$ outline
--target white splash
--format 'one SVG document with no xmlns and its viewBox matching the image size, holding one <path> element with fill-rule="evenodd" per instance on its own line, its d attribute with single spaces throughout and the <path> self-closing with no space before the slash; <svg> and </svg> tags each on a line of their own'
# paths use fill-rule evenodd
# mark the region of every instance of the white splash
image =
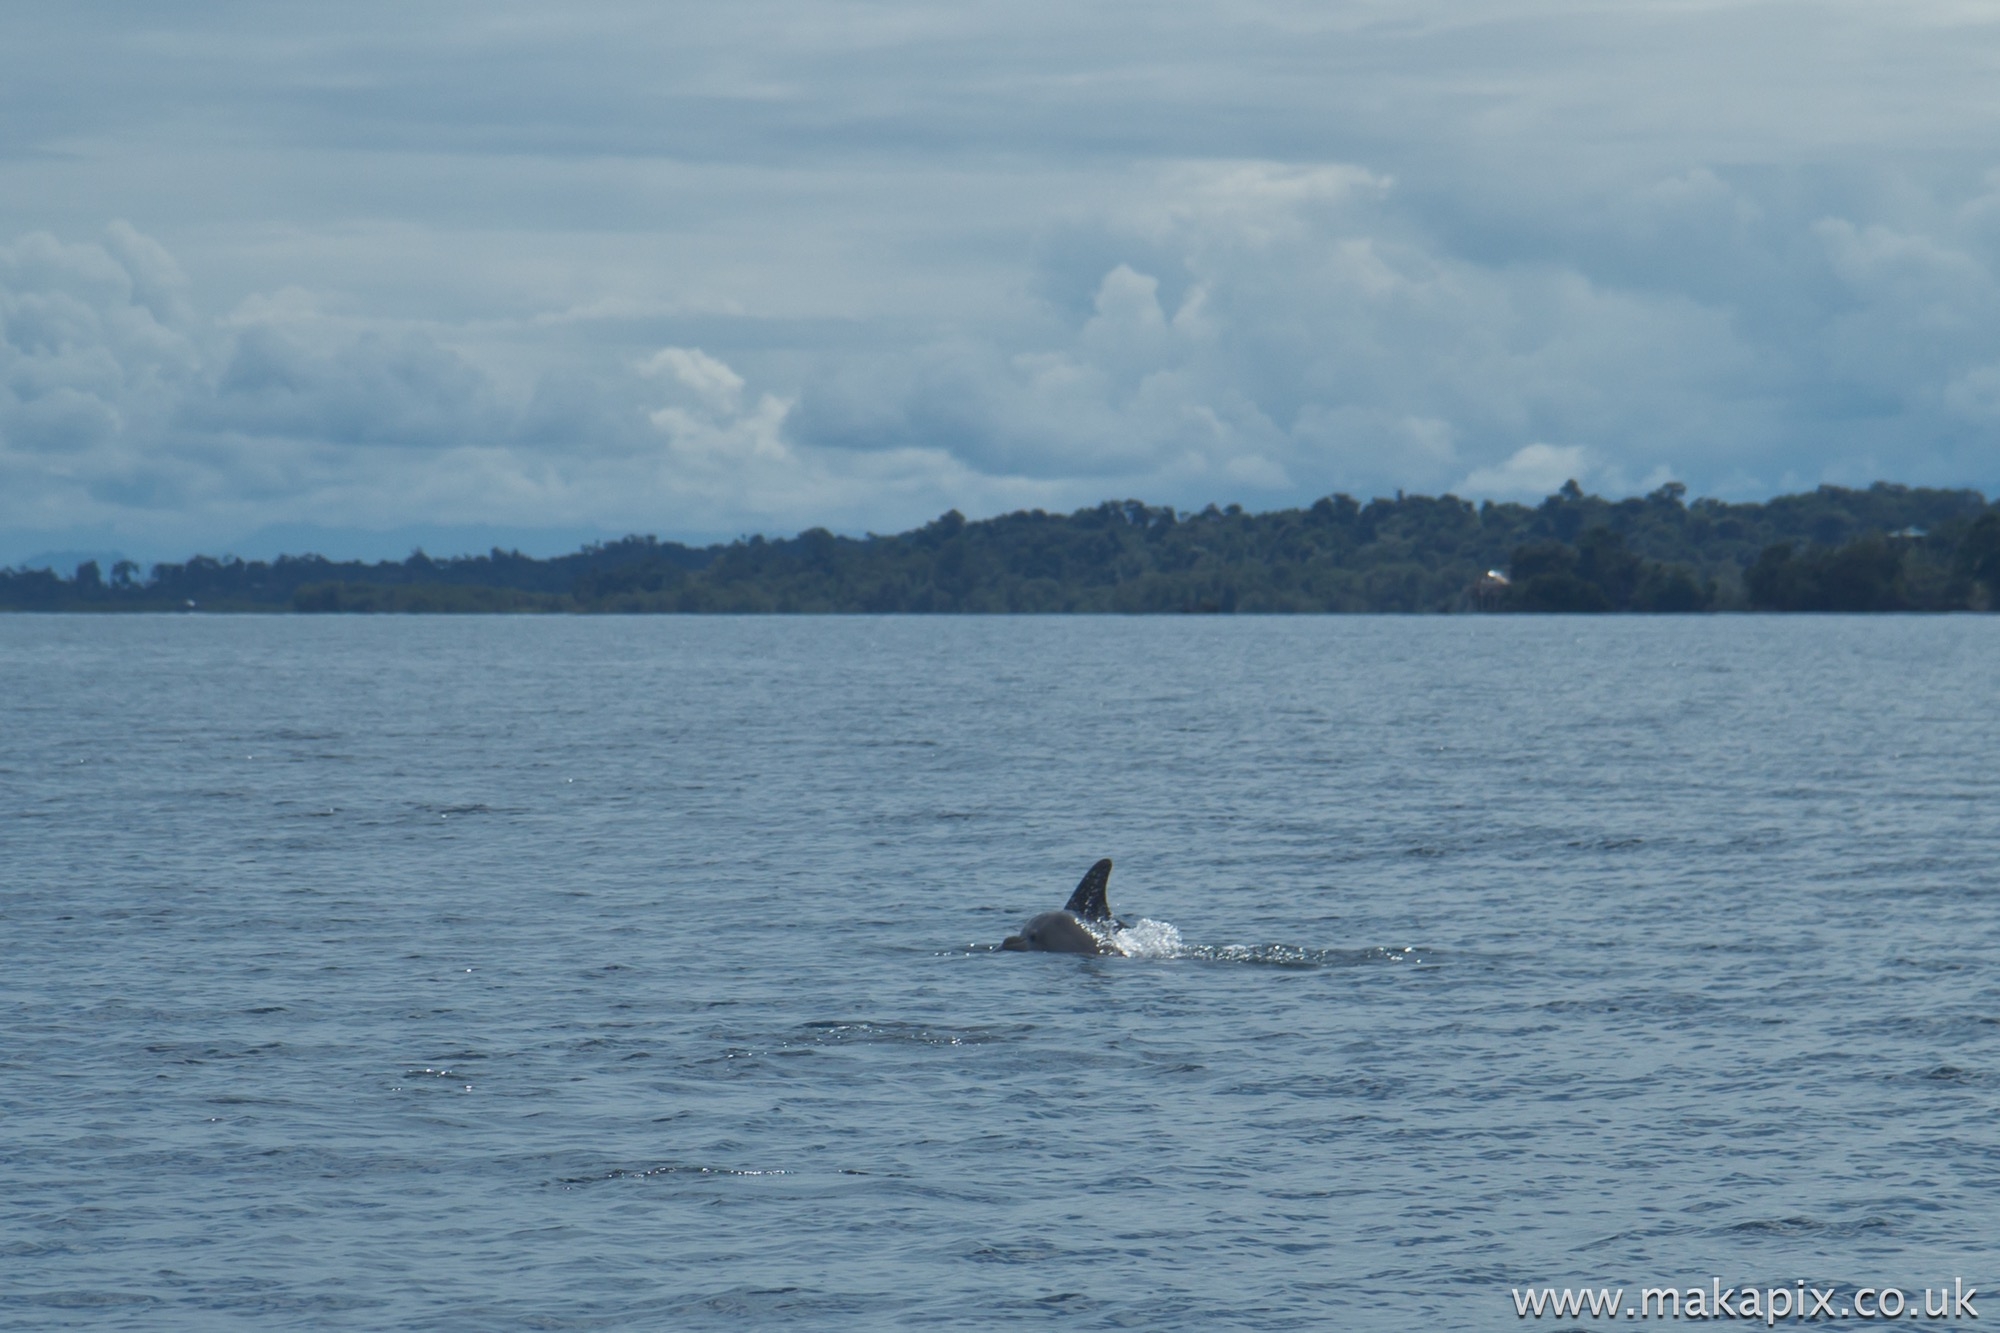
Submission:
<svg viewBox="0 0 2000 1333">
<path fill-rule="evenodd" d="M 1137 958 L 1171 958 L 1180 956 L 1186 951 L 1180 932 L 1170 923 L 1144 918 L 1140 918 L 1113 931 L 1112 941 L 1126 956 Z"/>
</svg>

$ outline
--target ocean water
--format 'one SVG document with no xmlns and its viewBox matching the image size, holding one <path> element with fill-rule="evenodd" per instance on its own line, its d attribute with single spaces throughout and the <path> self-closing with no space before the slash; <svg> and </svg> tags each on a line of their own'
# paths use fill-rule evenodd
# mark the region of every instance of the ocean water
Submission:
<svg viewBox="0 0 2000 1333">
<path fill-rule="evenodd" d="M 2000 1287 L 2000 618 L 580 619 L 5 616 L 0 633 L 0 1326 L 9 1329 L 1358 1329 L 1576 1327 L 1517 1315 L 1510 1292 L 1530 1286 L 1813 1286 Z M 1104 855 L 1140 957 L 1075 958 L 993 949 Z"/>
</svg>

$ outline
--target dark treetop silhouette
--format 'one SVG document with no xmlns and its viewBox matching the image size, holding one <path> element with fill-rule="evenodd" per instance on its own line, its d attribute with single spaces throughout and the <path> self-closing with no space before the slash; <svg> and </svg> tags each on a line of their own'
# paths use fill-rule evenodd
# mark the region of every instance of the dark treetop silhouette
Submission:
<svg viewBox="0 0 2000 1333">
<path fill-rule="evenodd" d="M 970 523 L 954 510 L 909 533 L 849 539 L 818 528 L 778 541 L 759 536 L 702 549 L 636 536 L 541 561 L 511 551 L 436 560 L 419 551 L 402 562 L 336 563 L 311 555 L 250 562 L 202 557 L 141 571 L 122 560 L 107 575 L 92 561 L 66 579 L 49 570 L 0 570 L 0 609 L 363 612 L 1441 612 L 1459 610 L 1556 612 L 1750 610 L 1862 611 L 1990 609 L 2000 597 L 2000 510 L 1976 491 L 1916 489 L 1882 482 L 1863 490 L 1827 487 L 1762 503 L 1688 502 L 1679 483 L 1617 502 L 1586 494 L 1572 481 L 1538 505 L 1471 503 L 1450 495 L 1359 501 L 1335 494 L 1306 508 L 1251 514 L 1234 505 L 1186 514 L 1128 499 L 1062 515 L 1030 510 Z"/>
</svg>

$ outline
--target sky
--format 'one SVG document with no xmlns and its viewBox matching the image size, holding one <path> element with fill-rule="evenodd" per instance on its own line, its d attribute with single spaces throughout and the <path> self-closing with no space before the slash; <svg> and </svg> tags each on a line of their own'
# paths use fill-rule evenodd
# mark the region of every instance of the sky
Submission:
<svg viewBox="0 0 2000 1333">
<path fill-rule="evenodd" d="M 1271 509 L 1338 492 L 1535 500 L 1570 478 L 1610 496 L 1682 481 L 1693 494 L 1748 500 L 1824 484 L 2000 485 L 2000 7 L 1959 1 L 1155 0 L 734 0 L 730 3 L 153 2 L 8 6 L 0 18 L 0 563 L 46 551 L 383 556 L 515 546 L 545 554 L 633 531 L 698 542 L 761 533 L 903 531 L 953 507 L 970 516 L 1121 500 Z"/>
</svg>

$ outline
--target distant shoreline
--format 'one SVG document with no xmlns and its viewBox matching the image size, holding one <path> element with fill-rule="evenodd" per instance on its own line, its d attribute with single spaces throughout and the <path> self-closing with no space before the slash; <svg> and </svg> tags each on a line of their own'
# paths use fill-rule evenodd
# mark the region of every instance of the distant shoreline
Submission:
<svg viewBox="0 0 2000 1333">
<path fill-rule="evenodd" d="M 1237 506 L 1182 513 L 1128 499 L 1061 516 L 1032 510 L 969 522 L 954 510 L 909 533 L 852 539 L 815 529 L 774 541 L 761 536 L 703 548 L 635 536 L 543 560 L 508 551 L 435 560 L 419 551 L 402 562 L 335 562 L 311 555 L 250 562 L 199 557 L 146 571 L 124 560 L 107 571 L 88 561 L 67 577 L 42 569 L 0 570 L 0 610 L 32 612 L 163 612 L 353 614 L 995 614 L 1688 613 L 1722 611 L 1915 612 L 1988 611 L 2000 603 L 2000 508 L 1976 491 L 1911 488 L 1882 482 L 1863 490 L 1829 487 L 1759 503 L 1689 502 L 1678 483 L 1617 502 L 1586 494 L 1573 481 L 1535 506 L 1409 495 L 1363 503 L 1339 494 L 1306 507 L 1251 515 Z"/>
</svg>

